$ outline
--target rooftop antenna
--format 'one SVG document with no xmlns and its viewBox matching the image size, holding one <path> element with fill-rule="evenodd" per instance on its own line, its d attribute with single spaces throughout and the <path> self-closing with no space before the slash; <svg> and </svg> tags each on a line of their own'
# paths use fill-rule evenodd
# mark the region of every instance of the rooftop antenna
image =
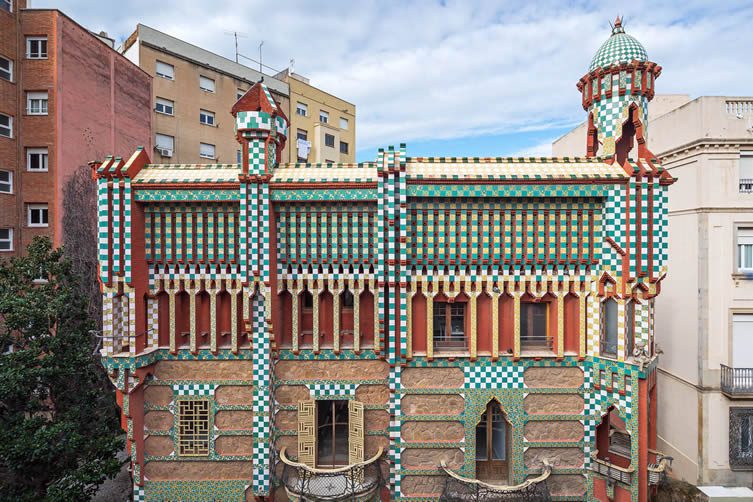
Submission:
<svg viewBox="0 0 753 502">
<path fill-rule="evenodd" d="M 224 34 L 234 36 L 235 44 L 235 62 L 239 64 L 238 38 L 240 37 L 242 38 L 246 38 L 249 36 L 247 34 L 235 31 L 225 31 Z"/>
<path fill-rule="evenodd" d="M 263 62 L 262 55 L 262 48 L 264 44 L 264 43 L 263 39 L 259 45 L 259 72 L 261 73 L 263 72 L 262 67 L 263 67 L 262 60 Z"/>
</svg>

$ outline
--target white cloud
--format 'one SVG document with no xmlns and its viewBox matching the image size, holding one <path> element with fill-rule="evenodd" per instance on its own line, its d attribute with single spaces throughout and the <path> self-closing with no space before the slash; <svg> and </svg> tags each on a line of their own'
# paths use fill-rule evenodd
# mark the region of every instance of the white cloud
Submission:
<svg viewBox="0 0 753 502">
<path fill-rule="evenodd" d="M 631 2 L 618 11 L 614 6 L 593 2 L 564 3 L 552 0 L 526 3 L 479 1 L 309 1 L 273 2 L 225 0 L 210 2 L 165 0 L 156 8 L 151 0 L 124 0 L 116 4 L 91 0 L 60 0 L 54 5 L 94 31 L 103 29 L 122 39 L 132 32 L 138 21 L 226 56 L 233 56 L 233 40 L 223 32 L 236 30 L 249 34 L 241 40 L 241 52 L 256 58 L 258 41 L 264 39 L 264 62 L 281 68 L 294 56 L 297 71 L 311 78 L 314 84 L 357 105 L 358 149 L 405 141 L 544 130 L 574 123 L 584 117 L 575 83 L 584 74 L 592 55 L 609 34 L 608 22 L 618 13 L 625 15 L 626 30 L 644 43 L 650 58 L 665 67 L 657 86 L 658 92 L 700 94 L 749 94 L 753 67 L 744 63 L 749 55 L 748 37 L 753 8 L 744 2 L 721 2 L 713 6 L 702 0 L 677 1 L 661 6 L 647 0 Z M 51 4 L 53 0 L 36 0 L 35 7 Z"/>
</svg>

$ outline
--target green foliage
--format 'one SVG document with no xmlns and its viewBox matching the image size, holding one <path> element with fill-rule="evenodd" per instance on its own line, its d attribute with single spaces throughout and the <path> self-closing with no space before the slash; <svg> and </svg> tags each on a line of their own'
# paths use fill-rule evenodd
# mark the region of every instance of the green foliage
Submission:
<svg viewBox="0 0 753 502">
<path fill-rule="evenodd" d="M 80 292 L 80 284 L 62 250 L 53 250 L 49 239 L 37 237 L 29 247 L 26 256 L 0 262 L 0 352 L 4 352 L 0 357 L 0 500 L 88 500 L 102 481 L 118 472 L 121 463 L 114 456 L 123 447 L 118 428 L 117 409 L 109 383 L 93 352 L 95 341 L 90 331 L 95 326 L 87 314 L 87 299 Z"/>
</svg>

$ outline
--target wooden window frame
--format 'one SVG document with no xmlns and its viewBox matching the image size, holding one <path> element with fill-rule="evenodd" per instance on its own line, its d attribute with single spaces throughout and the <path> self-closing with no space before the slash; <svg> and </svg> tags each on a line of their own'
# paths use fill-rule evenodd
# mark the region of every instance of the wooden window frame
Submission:
<svg viewBox="0 0 753 502">
<path fill-rule="evenodd" d="M 467 352 L 469 348 L 468 309 L 465 301 L 454 301 L 452 302 L 439 299 L 433 299 L 433 314 L 434 318 L 433 327 L 434 331 L 430 335 L 432 339 L 435 352 Z M 448 337 L 452 338 L 452 317 L 458 315 L 453 311 L 453 307 L 462 307 L 463 342 L 463 346 L 443 346 Z M 436 331 L 438 326 L 437 319 L 437 313 L 439 304 L 444 310 L 444 335 L 443 339 L 437 338 Z"/>
<path fill-rule="evenodd" d="M 551 332 L 550 318 L 551 312 L 551 301 L 544 299 L 545 300 L 533 301 L 520 301 L 520 314 L 519 318 L 520 326 L 520 343 L 521 351 L 534 350 L 538 350 L 553 351 L 554 337 Z M 532 346 L 526 347 L 523 340 L 523 331 L 522 326 L 524 319 L 524 307 L 533 306 L 537 306 L 542 305 L 545 310 L 544 315 L 546 323 L 545 332 L 545 338 L 546 342 L 544 347 Z"/>
<path fill-rule="evenodd" d="M 338 440 L 343 438 L 338 438 L 337 433 L 337 426 L 346 426 L 348 430 L 344 438 L 349 450 L 350 442 L 349 433 L 350 423 L 348 409 L 348 400 L 330 399 L 332 400 L 316 400 L 316 445 L 315 449 L 316 461 L 316 466 L 339 466 L 348 465 L 348 463 L 336 463 L 336 455 Z M 319 423 L 319 411 L 321 406 L 330 405 L 330 412 L 333 418 L 331 424 L 326 424 L 331 427 L 331 459 L 324 459 L 328 461 L 323 463 L 320 453 L 321 444 L 319 436 L 319 431 L 322 426 Z M 348 420 L 345 422 L 336 422 L 334 418 L 336 415 L 336 406 L 339 405 L 345 409 Z"/>
</svg>

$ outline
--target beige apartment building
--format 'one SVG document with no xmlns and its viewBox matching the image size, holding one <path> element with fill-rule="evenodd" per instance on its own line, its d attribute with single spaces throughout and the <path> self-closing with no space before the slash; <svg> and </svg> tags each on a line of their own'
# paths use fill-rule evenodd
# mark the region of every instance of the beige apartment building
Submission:
<svg viewBox="0 0 753 502">
<path fill-rule="evenodd" d="M 658 96 L 649 106 L 648 147 L 678 181 L 669 188 L 669 272 L 671 280 L 666 282 L 657 301 L 656 320 L 657 341 L 663 351 L 659 365 L 659 388 L 658 449 L 674 457 L 673 475 L 697 485 L 753 486 L 753 97 L 701 97 L 692 100 L 686 95 Z M 554 155 L 584 155 L 585 123 L 553 143 Z"/>
<path fill-rule="evenodd" d="M 309 85 L 308 79 L 288 72 L 281 72 L 278 79 L 139 23 L 134 32 L 126 41 L 121 49 L 124 55 L 154 77 L 153 89 L 154 161 L 175 164 L 206 163 L 212 161 L 218 163 L 237 163 L 240 157 L 239 144 L 234 138 L 234 122 L 229 112 L 235 102 L 256 82 L 262 79 L 290 120 L 289 137 L 280 161 L 289 162 L 298 159 L 308 162 L 352 162 L 355 155 L 355 106 Z M 298 111 L 302 104 L 308 108 L 304 115 Z"/>
</svg>

